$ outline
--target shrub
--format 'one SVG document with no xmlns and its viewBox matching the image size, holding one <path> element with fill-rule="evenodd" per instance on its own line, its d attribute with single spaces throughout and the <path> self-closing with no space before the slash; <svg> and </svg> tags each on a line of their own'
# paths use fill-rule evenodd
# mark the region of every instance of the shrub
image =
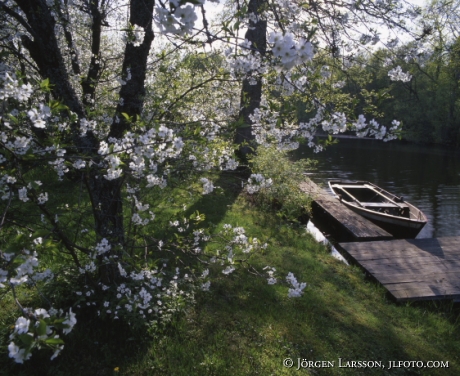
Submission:
<svg viewBox="0 0 460 376">
<path fill-rule="evenodd" d="M 294 161 L 290 160 L 286 151 L 281 151 L 274 147 L 259 147 L 256 153 L 249 158 L 250 167 L 253 173 L 249 179 L 246 189 L 249 194 L 257 193 L 254 197 L 254 201 L 261 206 L 279 211 L 280 215 L 291 221 L 296 221 L 310 212 L 311 198 L 301 191 L 299 187 L 300 183 L 305 180 L 304 172 L 314 167 L 315 162 L 309 159 Z"/>
</svg>

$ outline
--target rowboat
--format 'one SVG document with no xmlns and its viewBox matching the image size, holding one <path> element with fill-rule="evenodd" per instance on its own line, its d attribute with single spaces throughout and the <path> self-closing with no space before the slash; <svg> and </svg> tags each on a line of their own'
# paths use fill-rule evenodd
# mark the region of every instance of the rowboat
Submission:
<svg viewBox="0 0 460 376">
<path fill-rule="evenodd" d="M 354 181 L 330 180 L 328 184 L 335 197 L 339 199 L 342 203 L 355 212 L 366 218 L 382 228 L 391 234 L 396 238 L 415 238 L 428 221 L 424 213 L 413 205 L 405 201 L 403 197 L 392 194 L 369 182 L 363 181 Z"/>
</svg>

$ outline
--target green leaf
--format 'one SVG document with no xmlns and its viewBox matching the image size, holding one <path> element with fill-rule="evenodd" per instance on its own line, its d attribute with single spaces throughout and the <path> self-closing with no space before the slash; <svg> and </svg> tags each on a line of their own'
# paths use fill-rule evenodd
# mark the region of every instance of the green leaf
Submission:
<svg viewBox="0 0 460 376">
<path fill-rule="evenodd" d="M 31 239 L 35 239 L 40 237 L 44 237 L 50 234 L 50 231 L 45 229 L 42 229 L 35 231 L 32 235 Z"/>
<path fill-rule="evenodd" d="M 51 338 L 46 340 L 45 339 L 45 343 L 51 345 L 60 345 L 64 344 L 64 341 L 62 339 L 58 338 Z"/>
<path fill-rule="evenodd" d="M 33 181 L 29 183 L 31 184 L 31 185 L 34 190 L 38 190 L 40 186 L 39 184 L 38 184 L 34 181 Z"/>
<path fill-rule="evenodd" d="M 58 318 L 54 320 L 53 320 L 52 324 L 54 325 L 52 326 L 56 326 L 61 324 L 68 319 L 64 317 L 62 318 Z M 66 325 L 61 326 L 63 327 Z"/>
<path fill-rule="evenodd" d="M 22 334 L 18 336 L 19 339 L 25 346 L 30 347 L 34 341 L 34 337 L 28 334 Z"/>
<path fill-rule="evenodd" d="M 18 124 L 18 118 L 10 114 L 8 114 L 9 119 L 15 124 Z"/>
<path fill-rule="evenodd" d="M 40 336 L 46 335 L 47 323 L 42 319 L 40 319 L 39 322 L 39 324 L 37 328 L 37 335 Z"/>
<path fill-rule="evenodd" d="M 49 92 L 51 91 L 51 87 L 50 83 L 49 78 L 44 79 L 46 80 L 41 81 L 40 86 L 41 90 L 45 92 Z"/>
<path fill-rule="evenodd" d="M 199 222 L 203 221 L 205 219 L 205 215 L 200 213 L 198 210 L 196 211 L 190 215 L 189 219 L 194 221 Z"/>
</svg>

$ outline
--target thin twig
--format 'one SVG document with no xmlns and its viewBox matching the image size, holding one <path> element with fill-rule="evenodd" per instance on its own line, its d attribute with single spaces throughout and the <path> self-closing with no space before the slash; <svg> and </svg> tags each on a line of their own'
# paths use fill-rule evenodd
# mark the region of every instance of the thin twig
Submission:
<svg viewBox="0 0 460 376">
<path fill-rule="evenodd" d="M 6 216 L 7 213 L 10 206 L 13 195 L 13 193 L 11 187 L 10 188 L 9 197 L 8 202 L 4 211 L 0 225 L 0 230 L 3 227 Z"/>
</svg>

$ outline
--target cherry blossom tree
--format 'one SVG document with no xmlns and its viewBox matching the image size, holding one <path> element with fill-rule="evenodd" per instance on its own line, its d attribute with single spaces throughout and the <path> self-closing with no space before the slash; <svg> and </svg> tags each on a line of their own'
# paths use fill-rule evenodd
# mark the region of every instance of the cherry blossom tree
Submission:
<svg viewBox="0 0 460 376">
<path fill-rule="evenodd" d="M 414 37 L 418 34 L 411 31 L 407 20 L 419 15 L 422 10 L 409 4 L 400 2 L 369 2 L 361 3 L 342 1 L 325 2 L 275 1 L 259 1 L 254 0 L 246 2 L 231 2 L 234 10 L 233 18 L 228 17 L 224 27 L 233 23 L 233 28 L 224 28 L 226 35 L 239 36 L 231 30 L 244 28 L 246 32 L 240 43 L 240 53 L 235 53 L 234 73 L 239 73 L 242 80 L 242 88 L 240 118 L 241 124 L 237 131 L 235 140 L 237 144 L 254 141 L 257 133 L 265 133 L 275 119 L 267 119 L 263 122 L 250 118 L 255 115 L 258 120 L 265 119 L 261 107 L 276 107 L 276 120 L 278 124 L 275 131 L 270 132 L 274 138 L 292 139 L 293 134 L 305 136 L 313 147 L 313 135 L 317 126 L 328 132 L 339 132 L 353 128 L 353 124 L 368 127 L 368 123 L 355 122 L 352 115 L 337 111 L 331 111 L 330 98 L 318 91 L 318 83 L 324 88 L 328 85 L 333 89 L 339 87 L 339 83 L 326 79 L 330 74 L 326 66 L 319 62 L 327 55 L 338 61 L 352 60 L 355 53 L 379 44 L 392 44 L 397 38 L 398 30 Z M 310 101 L 309 122 L 304 122 L 294 115 L 291 103 L 300 96 Z M 281 87 L 284 99 L 291 98 L 274 106 L 273 93 L 279 92 Z M 383 137 L 387 134 L 387 129 L 378 125 L 375 135 Z M 323 82 L 311 79 L 318 73 L 324 77 Z M 380 35 L 390 29 L 390 34 L 384 38 Z M 336 119 L 345 119 L 343 125 L 337 124 Z M 297 144 L 288 142 L 284 144 L 291 148 Z M 269 71 L 275 67 L 277 72 L 271 75 Z M 243 147 L 243 155 L 250 149 Z M 256 129 L 261 127 L 265 128 L 264 132 Z M 376 119 L 371 127 L 375 130 Z M 297 126 L 289 123 L 296 121 Z M 344 127 L 346 122 L 350 126 Z"/>
<path fill-rule="evenodd" d="M 318 127 L 335 134 L 350 129 L 385 139 L 393 138 L 399 123 L 387 128 L 363 116 L 353 120 L 327 102 L 319 89 L 327 83 L 328 67 L 314 65 L 315 52 L 322 50 L 337 54 L 349 32 L 345 26 L 370 18 L 396 25 L 394 16 L 407 14 L 394 2 L 316 2 L 251 0 L 247 3 L 231 2 L 229 16 L 216 25 L 207 19 L 203 0 L 0 0 L 1 95 L 0 144 L 2 214 L 0 226 L 9 236 L 9 249 L 0 249 L 0 288 L 9 290 L 22 314 L 17 320 L 8 349 L 10 357 L 20 363 L 29 358 L 34 348 L 49 347 L 55 358 L 63 348 L 62 335 L 68 334 L 77 322 L 71 307 L 26 308 L 17 297 L 16 290 L 53 280 L 54 271 L 40 267 L 40 253 L 55 252 L 64 261 L 74 288 L 73 306 L 93 306 L 98 315 L 148 324 L 169 316 L 180 308 L 180 302 L 192 303 L 194 289 L 210 289 L 209 268 L 193 273 L 158 261 L 153 251 L 185 254 L 206 264 L 218 264 L 226 276 L 234 271 L 237 265 L 250 263 L 250 256 L 268 245 L 246 234 L 245 229 L 228 224 L 215 236 L 199 226 L 204 217 L 199 213 L 173 219 L 166 225 L 175 236 L 159 240 L 148 236 L 148 226 L 155 222 L 156 207 L 151 204 L 179 175 L 195 181 L 197 194 L 210 194 L 215 188 L 207 172 L 237 169 L 233 141 L 255 140 L 259 144 L 277 143 L 281 148 L 294 148 L 303 137 L 315 148 L 314 133 Z M 300 123 L 293 107 L 288 105 L 294 96 L 308 102 L 311 116 Z M 270 180 L 253 173 L 248 184 L 249 193 L 270 188 Z M 367 31 L 356 30 L 360 45 L 376 42 L 379 32 L 369 26 Z M 287 278 L 290 297 L 300 297 L 305 286 L 290 273 Z M 75 194 L 70 204 L 55 196 L 58 184 Z M 205 254 L 204 247 L 212 239 L 221 239 L 221 250 Z M 273 284 L 276 280 L 275 269 L 269 266 L 267 282 Z M 16 210 L 32 219 L 24 220 L 13 215 Z M 402 72 L 394 71 L 391 76 L 407 79 Z M 246 24 L 245 39 L 237 33 Z M 243 130 L 237 127 L 242 122 L 248 127 Z"/>
</svg>

